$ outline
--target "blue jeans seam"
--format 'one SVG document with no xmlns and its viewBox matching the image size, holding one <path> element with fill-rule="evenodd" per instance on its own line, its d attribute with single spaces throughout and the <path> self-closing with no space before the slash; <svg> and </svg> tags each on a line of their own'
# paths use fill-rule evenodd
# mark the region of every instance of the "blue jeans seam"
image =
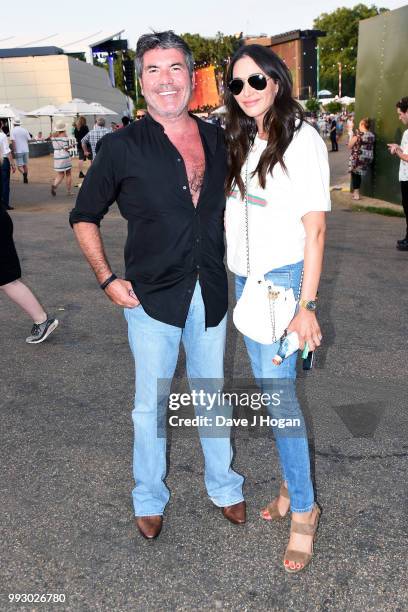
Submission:
<svg viewBox="0 0 408 612">
<path fill-rule="evenodd" d="M 312 504 L 305 509 L 299 509 L 293 508 L 291 505 L 291 512 L 302 513 L 310 512 L 313 508 L 315 504 L 315 502 L 312 503 Z"/>
</svg>

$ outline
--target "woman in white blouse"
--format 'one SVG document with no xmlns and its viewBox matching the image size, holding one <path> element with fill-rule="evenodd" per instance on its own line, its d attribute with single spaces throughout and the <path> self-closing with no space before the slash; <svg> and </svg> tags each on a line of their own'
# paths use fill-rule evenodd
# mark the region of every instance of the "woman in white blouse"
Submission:
<svg viewBox="0 0 408 612">
<path fill-rule="evenodd" d="M 292 82 L 290 73 L 283 61 L 268 48 L 258 45 L 248 45 L 240 48 L 233 57 L 228 70 L 226 94 L 227 118 L 226 133 L 229 167 L 226 185 L 227 200 L 226 217 L 227 256 L 229 269 L 236 274 L 236 293 L 239 300 L 245 285 L 250 264 L 251 273 L 261 274 L 276 285 L 293 290 L 296 297 L 301 286 L 298 310 L 288 326 L 288 332 L 297 331 L 301 349 L 306 341 L 311 352 L 321 344 L 322 336 L 315 310 L 323 259 L 325 236 L 325 211 L 330 210 L 329 175 L 327 148 L 315 129 L 304 121 L 302 107 L 292 98 Z M 291 532 L 283 563 L 287 572 L 297 572 L 305 568 L 312 558 L 314 537 L 321 511 L 316 503 L 310 471 L 309 449 L 304 419 L 294 390 L 297 351 L 277 366 L 272 362 L 280 342 L 266 345 L 244 337 L 254 376 L 262 388 L 268 388 L 268 381 L 279 379 L 291 384 L 290 400 L 285 402 L 279 408 L 267 407 L 272 416 L 299 419 L 300 427 L 274 431 L 281 466 L 282 480 L 279 495 L 261 511 L 261 517 L 268 521 L 282 519 L 290 510 L 292 514 Z"/>
</svg>

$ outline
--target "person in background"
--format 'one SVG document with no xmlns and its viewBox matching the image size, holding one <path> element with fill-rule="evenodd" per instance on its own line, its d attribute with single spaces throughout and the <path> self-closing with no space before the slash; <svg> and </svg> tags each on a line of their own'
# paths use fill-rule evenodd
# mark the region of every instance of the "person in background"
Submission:
<svg viewBox="0 0 408 612">
<path fill-rule="evenodd" d="M 84 116 L 80 116 L 77 120 L 74 130 L 74 136 L 76 140 L 77 144 L 78 157 L 79 161 L 78 165 L 79 171 L 79 178 L 84 178 L 85 176 L 83 172 L 84 167 L 84 163 L 86 159 L 81 143 L 82 139 L 88 134 L 89 130 Z"/>
<path fill-rule="evenodd" d="M 349 163 L 349 171 L 351 174 L 351 191 L 353 200 L 360 200 L 361 177 L 366 174 L 373 160 L 374 151 L 375 135 L 369 130 L 370 126 L 370 119 L 364 118 L 360 121 L 358 129 L 355 134 L 351 136 L 348 146 L 351 151 Z"/>
<path fill-rule="evenodd" d="M 17 167 L 18 171 L 23 175 L 23 182 L 28 184 L 28 170 L 29 148 L 29 143 L 32 139 L 30 133 L 24 128 L 21 125 L 20 119 L 16 118 L 13 121 L 13 129 L 11 133 L 11 139 Z"/>
<path fill-rule="evenodd" d="M 402 204 L 406 221 L 406 234 L 404 238 L 397 241 L 397 249 L 403 251 L 408 251 L 408 129 L 406 129 L 403 134 L 400 145 L 393 143 L 387 145 L 391 154 L 400 158 L 399 173 L 399 177 L 402 199 Z M 408 96 L 407 96 L 400 99 L 396 105 L 398 117 L 404 126 L 408 126 Z"/>
<path fill-rule="evenodd" d="M 122 126 L 119 126 L 116 122 L 112 121 L 111 124 L 111 131 L 113 132 L 120 128 Z"/>
<path fill-rule="evenodd" d="M 106 134 L 111 133 L 111 130 L 105 127 L 105 117 L 98 117 L 95 124 L 94 128 L 90 131 L 82 138 L 81 143 L 84 153 L 85 158 L 89 158 L 91 162 L 94 159 L 97 151 L 97 144 Z"/>
<path fill-rule="evenodd" d="M 123 116 L 121 120 L 122 122 L 122 126 L 120 127 L 127 127 L 130 123 L 130 118 L 127 116 Z"/>
<path fill-rule="evenodd" d="M 0 158 L 2 158 L 1 167 L 1 184 L 0 195 L 1 205 L 7 210 L 13 210 L 13 208 L 10 204 L 10 170 L 14 174 L 16 170 L 16 165 L 12 157 L 8 139 L 2 128 L 3 126 L 0 120 Z"/>
<path fill-rule="evenodd" d="M 337 131 L 337 123 L 336 119 L 334 115 L 330 115 L 330 124 L 329 133 L 332 149 L 331 147 L 331 152 L 338 152 Z"/>
<path fill-rule="evenodd" d="M 71 191 L 72 183 L 72 178 L 71 171 L 72 165 L 69 150 L 69 140 L 66 131 L 66 124 L 60 120 L 56 125 L 56 129 L 51 139 L 54 152 L 54 170 L 56 171 L 57 175 L 51 187 L 51 192 L 53 196 L 56 196 L 56 190 L 65 177 L 68 195 L 72 195 Z"/>
<path fill-rule="evenodd" d="M 343 135 L 344 127 L 343 120 L 343 116 L 341 115 L 339 115 L 336 121 L 336 130 L 338 143 L 340 141 Z"/>
<path fill-rule="evenodd" d="M 346 129 L 349 139 L 353 136 L 354 122 L 354 113 L 350 113 L 347 118 L 346 125 Z"/>
<path fill-rule="evenodd" d="M 146 115 L 146 110 L 144 109 L 138 109 L 136 113 L 136 120 L 140 120 L 144 118 Z"/>
<path fill-rule="evenodd" d="M 58 319 L 48 317 L 43 307 L 28 287 L 20 280 L 21 276 L 21 268 L 20 263 L 13 239 L 13 224 L 12 220 L 4 206 L 0 206 L 0 288 L 9 298 L 26 312 L 32 318 L 33 323 L 30 335 L 26 338 L 26 342 L 30 344 L 42 343 L 58 326 Z M 3 160 L 2 152 L 3 148 L 0 146 L 0 166 Z M 0 173 L 0 194 L 2 185 L 2 173 Z"/>
</svg>

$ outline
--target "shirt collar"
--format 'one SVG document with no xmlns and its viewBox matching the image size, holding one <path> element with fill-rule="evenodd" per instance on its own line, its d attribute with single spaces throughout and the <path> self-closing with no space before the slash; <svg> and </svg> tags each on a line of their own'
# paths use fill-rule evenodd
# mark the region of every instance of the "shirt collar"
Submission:
<svg viewBox="0 0 408 612">
<path fill-rule="evenodd" d="M 196 121 L 199 131 L 201 137 L 204 141 L 212 155 L 214 155 L 216 150 L 218 136 L 217 138 L 218 129 L 214 126 L 205 122 L 193 114 L 194 113 L 189 112 L 190 117 L 191 117 Z M 164 132 L 164 128 L 162 124 L 158 122 L 147 112 L 143 120 L 147 121 L 151 125 L 157 128 L 160 128 L 162 132 Z"/>
</svg>

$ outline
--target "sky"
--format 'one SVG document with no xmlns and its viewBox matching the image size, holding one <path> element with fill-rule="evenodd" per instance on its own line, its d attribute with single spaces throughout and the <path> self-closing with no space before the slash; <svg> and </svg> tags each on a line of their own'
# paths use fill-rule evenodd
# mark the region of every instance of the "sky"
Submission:
<svg viewBox="0 0 408 612">
<path fill-rule="evenodd" d="M 27 0 L 19 0 L 18 19 L 12 2 L 5 3 L 1 10 L 0 39 L 6 34 L 13 35 L 29 33 L 33 34 L 33 38 L 38 38 L 43 34 L 71 32 L 95 32 L 99 30 L 108 30 L 114 32 L 125 29 L 123 38 L 127 38 L 133 48 L 139 35 L 153 29 L 158 31 L 172 29 L 179 33 L 198 33 L 204 36 L 214 36 L 218 30 L 226 34 L 233 34 L 242 32 L 246 35 L 266 34 L 273 35 L 296 29 L 305 29 L 312 28 L 314 18 L 325 12 L 331 12 L 340 6 L 352 7 L 359 3 L 359 0 L 279 0 L 202 0 L 121 0 L 115 3 L 107 1 L 99 2 L 71 0 L 58 12 L 58 3 L 53 0 L 42 0 L 38 3 Z M 374 2 L 367 0 L 364 4 L 394 9 L 407 5 L 407 1 L 389 0 Z M 1 27 L 7 23 L 7 32 Z"/>
</svg>

